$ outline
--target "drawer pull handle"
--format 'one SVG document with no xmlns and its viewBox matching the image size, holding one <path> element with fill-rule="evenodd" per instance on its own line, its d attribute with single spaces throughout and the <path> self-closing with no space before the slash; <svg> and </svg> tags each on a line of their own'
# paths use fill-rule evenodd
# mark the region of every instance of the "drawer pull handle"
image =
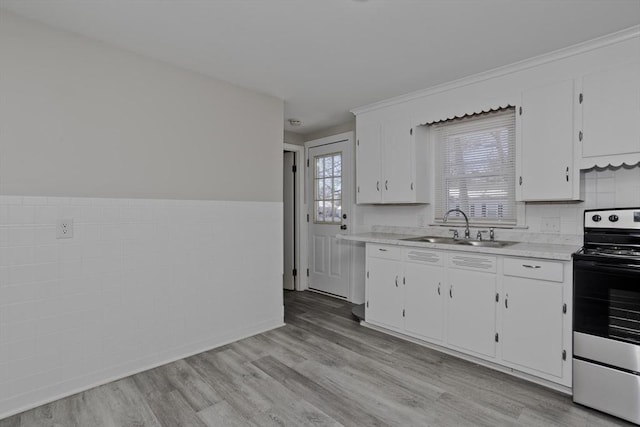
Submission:
<svg viewBox="0 0 640 427">
<path fill-rule="evenodd" d="M 379 251 L 386 252 L 387 250 L 388 249 L 379 248 Z"/>
<path fill-rule="evenodd" d="M 441 295 L 441 283 L 440 284 L 439 282 L 438 287 L 437 289 L 438 295 Z"/>
<path fill-rule="evenodd" d="M 398 287 L 398 276 L 396 276 L 395 279 L 395 286 Z"/>
<path fill-rule="evenodd" d="M 538 269 L 542 267 L 539 265 L 534 265 L 536 266 L 532 265 L 524 264 L 522 266 L 526 268 Z"/>
</svg>

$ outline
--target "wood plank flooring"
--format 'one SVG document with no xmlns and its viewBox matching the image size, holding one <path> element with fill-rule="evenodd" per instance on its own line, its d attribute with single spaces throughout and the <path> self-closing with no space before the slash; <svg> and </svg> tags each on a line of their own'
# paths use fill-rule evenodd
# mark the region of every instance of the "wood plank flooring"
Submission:
<svg viewBox="0 0 640 427">
<path fill-rule="evenodd" d="M 309 292 L 287 292 L 285 296 L 286 326 L 68 397 L 0 421 L 0 427 L 79 426 L 458 426 L 618 426 L 631 424 L 572 403 L 569 397 L 513 377 L 362 327 L 351 317 L 351 304 Z"/>
</svg>

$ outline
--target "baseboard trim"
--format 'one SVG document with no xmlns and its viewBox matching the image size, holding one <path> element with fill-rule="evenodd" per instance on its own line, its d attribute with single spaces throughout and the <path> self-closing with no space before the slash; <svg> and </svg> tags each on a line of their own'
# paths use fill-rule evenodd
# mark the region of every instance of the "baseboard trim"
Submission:
<svg viewBox="0 0 640 427">
<path fill-rule="evenodd" d="M 22 406 L 0 415 L 0 420 L 4 419 L 41 406 L 109 383 L 152 369 L 183 359 L 253 336 L 285 326 L 282 316 L 277 318 L 259 323 L 241 331 L 238 337 L 223 340 L 214 344 L 206 346 L 194 351 L 189 351 L 156 363 L 151 364 L 141 369 L 135 369 L 113 376 L 93 382 L 85 386 L 75 388 Z"/>
</svg>

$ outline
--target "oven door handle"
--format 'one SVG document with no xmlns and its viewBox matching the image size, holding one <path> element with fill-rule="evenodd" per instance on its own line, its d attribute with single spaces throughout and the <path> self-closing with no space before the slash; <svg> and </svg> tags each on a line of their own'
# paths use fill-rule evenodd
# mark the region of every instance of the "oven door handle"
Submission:
<svg viewBox="0 0 640 427">
<path fill-rule="evenodd" d="M 622 264 L 616 265 L 601 263 L 593 261 L 574 260 L 574 269 L 587 270 L 594 270 L 599 272 L 628 273 L 626 274 L 632 273 L 630 274 L 640 273 L 640 265 L 628 264 Z"/>
</svg>

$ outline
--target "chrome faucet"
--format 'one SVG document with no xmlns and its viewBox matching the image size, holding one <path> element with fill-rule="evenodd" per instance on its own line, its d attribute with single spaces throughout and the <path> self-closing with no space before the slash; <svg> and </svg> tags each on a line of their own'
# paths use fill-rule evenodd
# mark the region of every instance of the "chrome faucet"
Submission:
<svg viewBox="0 0 640 427">
<path fill-rule="evenodd" d="M 458 212 L 462 214 L 465 220 L 466 224 L 466 226 L 464 236 L 467 240 L 468 239 L 470 238 L 470 234 L 469 221 L 467 215 L 460 209 L 455 208 L 447 211 L 444 216 L 443 221 L 445 224 L 447 221 L 448 217 L 451 212 Z"/>
</svg>

